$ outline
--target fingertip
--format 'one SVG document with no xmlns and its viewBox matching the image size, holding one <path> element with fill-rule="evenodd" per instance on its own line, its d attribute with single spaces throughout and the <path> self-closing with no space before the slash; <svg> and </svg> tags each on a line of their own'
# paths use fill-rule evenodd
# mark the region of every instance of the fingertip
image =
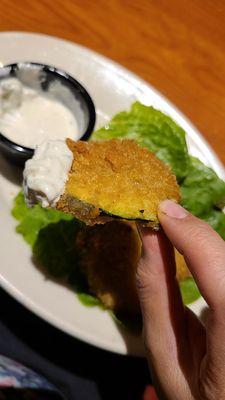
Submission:
<svg viewBox="0 0 225 400">
<path fill-rule="evenodd" d="M 168 199 L 163 201 L 159 204 L 158 211 L 158 215 L 159 219 L 163 218 L 165 216 L 172 218 L 178 219 L 182 219 L 188 216 L 189 214 L 189 212 L 183 207 L 179 204 L 174 201 Z"/>
</svg>

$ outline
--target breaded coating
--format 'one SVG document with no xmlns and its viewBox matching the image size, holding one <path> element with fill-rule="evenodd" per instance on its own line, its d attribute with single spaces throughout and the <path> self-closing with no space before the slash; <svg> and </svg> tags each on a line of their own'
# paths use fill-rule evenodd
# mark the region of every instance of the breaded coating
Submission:
<svg viewBox="0 0 225 400">
<path fill-rule="evenodd" d="M 135 315 L 140 313 L 139 303 L 137 293 L 135 278 L 138 262 L 141 255 L 141 241 L 135 223 L 123 221 L 114 221 L 107 224 L 93 227 L 88 227 L 79 234 L 76 240 L 76 246 L 81 254 L 80 261 L 80 266 L 82 271 L 86 275 L 89 287 L 91 292 L 98 297 L 107 309 L 111 309 L 118 313 L 125 315 Z M 184 260 L 182 256 L 176 251 L 177 277 L 179 281 L 190 275 Z"/>
<path fill-rule="evenodd" d="M 151 152 L 147 149 L 139 146 L 134 140 L 114 140 L 94 142 L 77 142 L 67 139 L 67 144 L 73 153 L 74 159 L 64 193 L 61 197 L 57 204 L 57 208 L 63 211 L 69 212 L 75 215 L 79 219 L 90 225 L 107 222 L 116 217 L 131 220 L 138 220 L 147 226 L 157 227 L 159 223 L 157 216 L 157 209 L 160 202 L 165 199 L 180 200 L 180 195 L 179 188 L 175 177 L 170 168 L 161 161 Z"/>
<path fill-rule="evenodd" d="M 176 269 L 176 276 L 178 281 L 181 281 L 185 279 L 186 278 L 191 276 L 190 272 L 187 266 L 183 256 L 176 250 L 175 251 Z"/>
<path fill-rule="evenodd" d="M 81 252 L 81 256 L 80 267 L 87 277 L 88 282 L 91 292 L 99 298 L 106 308 L 125 315 L 134 315 L 140 312 L 139 304 L 136 287 L 135 277 L 137 265 L 141 252 L 141 242 L 135 224 L 123 221 L 114 221 L 107 224 L 85 229 L 78 237 L 76 241 L 76 245 Z"/>
</svg>

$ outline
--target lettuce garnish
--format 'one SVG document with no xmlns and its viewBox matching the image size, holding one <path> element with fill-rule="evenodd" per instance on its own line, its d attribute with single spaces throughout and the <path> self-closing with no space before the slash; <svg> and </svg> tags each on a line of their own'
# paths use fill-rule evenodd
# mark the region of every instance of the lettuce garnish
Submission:
<svg viewBox="0 0 225 400">
<path fill-rule="evenodd" d="M 73 271 L 77 263 L 77 253 L 74 244 L 76 236 L 80 228 L 80 225 L 72 216 L 53 209 L 43 209 L 40 205 L 36 205 L 32 208 L 28 208 L 24 200 L 24 196 L 21 190 L 14 200 L 14 206 L 12 210 L 12 214 L 19 222 L 16 229 L 17 232 L 23 235 L 24 239 L 31 245 L 34 257 L 39 264 L 54 278 L 63 278 Z"/>
<path fill-rule="evenodd" d="M 206 166 L 199 160 L 193 157 L 190 157 L 190 162 L 188 172 L 188 174 L 182 182 L 181 184 L 182 202 L 183 206 L 191 212 L 200 218 L 209 215 L 214 208 L 217 209 L 223 208 L 225 204 L 225 182 L 218 178 L 217 174 L 210 168 Z"/>
<path fill-rule="evenodd" d="M 24 200 L 24 196 L 21 190 L 14 200 L 14 205 L 12 210 L 12 214 L 19 222 L 16 228 L 17 232 L 22 234 L 25 240 L 33 247 L 36 241 L 38 236 L 41 229 L 51 224 L 56 223 L 60 221 L 72 221 L 74 217 L 53 209 L 43 209 L 40 205 L 36 205 L 32 208 L 28 208 Z"/>
<path fill-rule="evenodd" d="M 182 298 L 184 304 L 189 304 L 195 301 L 200 297 L 200 293 L 194 280 L 192 277 L 188 277 L 179 283 L 181 292 Z"/>
<path fill-rule="evenodd" d="M 136 101 L 131 107 L 130 111 L 125 111 L 115 115 L 109 123 L 109 124 L 93 133 L 92 139 L 97 140 L 103 140 L 119 138 L 123 138 L 136 140 L 141 145 L 156 153 L 156 154 L 161 160 L 170 165 L 178 180 L 179 181 L 188 174 L 189 163 L 189 159 L 184 130 L 174 122 L 171 118 L 160 111 L 144 105 Z"/>
</svg>

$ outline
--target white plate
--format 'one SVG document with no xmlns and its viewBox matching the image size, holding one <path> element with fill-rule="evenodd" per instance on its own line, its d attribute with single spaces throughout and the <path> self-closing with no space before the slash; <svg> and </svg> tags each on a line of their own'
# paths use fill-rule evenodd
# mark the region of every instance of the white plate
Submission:
<svg viewBox="0 0 225 400">
<path fill-rule="evenodd" d="M 78 300 L 73 292 L 57 283 L 46 279 L 33 265 L 31 251 L 20 235 L 15 233 L 16 221 L 11 217 L 10 212 L 13 198 L 18 191 L 14 169 L 2 159 L 0 159 L 0 185 L 1 189 L 0 198 L 0 235 L 1 239 L 0 258 L 0 283 L 9 293 L 28 308 L 38 315 L 62 330 L 78 338 L 96 346 L 122 354 L 143 355 L 141 338 L 119 329 L 106 311 L 95 308 L 89 308 L 82 305 Z M 137 99 L 147 105 L 152 105 L 168 114 L 184 128 L 187 133 L 188 145 L 191 153 L 213 168 L 224 179 L 225 173 L 223 167 L 209 146 L 198 132 L 180 112 L 151 86 L 119 65 L 87 49 L 72 43 L 52 37 L 43 35 L 11 32 L 0 33 L 0 65 L 20 61 L 36 61 L 54 65 L 65 70 L 83 83 L 93 97 L 97 110 L 97 126 L 107 121 L 117 112 L 129 108 L 130 104 Z M 199 315 L 204 307 L 204 303 L 202 299 L 193 304 L 191 308 Z"/>
</svg>

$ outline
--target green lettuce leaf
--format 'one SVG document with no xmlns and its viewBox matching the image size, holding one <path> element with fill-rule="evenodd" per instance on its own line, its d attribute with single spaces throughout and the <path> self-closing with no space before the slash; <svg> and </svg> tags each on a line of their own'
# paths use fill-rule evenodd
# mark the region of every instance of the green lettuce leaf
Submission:
<svg viewBox="0 0 225 400">
<path fill-rule="evenodd" d="M 49 224 L 41 228 L 33 247 L 33 254 L 39 265 L 44 267 L 45 271 L 51 276 L 55 278 L 66 278 L 72 272 L 76 273 L 79 256 L 75 246 L 75 241 L 77 233 L 80 231 L 80 224 L 75 219 L 69 220 L 62 219 L 57 222 Z"/>
<path fill-rule="evenodd" d="M 182 205 L 196 216 L 204 218 L 210 213 L 214 207 L 221 208 L 225 205 L 225 182 L 220 179 L 214 171 L 210 168 L 204 165 L 201 161 L 194 157 L 190 157 L 190 162 L 188 172 L 188 174 L 185 178 L 181 184 Z"/>
<path fill-rule="evenodd" d="M 19 223 L 16 229 L 17 232 L 23 235 L 24 239 L 32 246 L 33 246 L 36 240 L 41 229 L 51 223 L 56 223 L 63 220 L 66 221 L 70 221 L 74 219 L 71 215 L 63 213 L 53 209 L 47 209 L 43 208 L 39 205 L 35 205 L 34 207 L 30 208 L 25 204 L 24 196 L 21 190 L 15 198 L 12 211 L 12 215 L 19 221 Z"/>
<path fill-rule="evenodd" d="M 78 298 L 83 305 L 91 307 L 96 306 L 103 308 L 104 308 L 103 305 L 98 298 L 88 293 L 80 292 L 78 292 L 77 295 Z"/>
<path fill-rule="evenodd" d="M 219 210 L 213 209 L 207 215 L 202 218 L 212 226 L 214 230 L 216 230 L 219 235 L 225 240 L 225 214 Z"/>
<path fill-rule="evenodd" d="M 178 180 L 184 178 L 187 174 L 189 163 L 189 159 L 185 137 L 185 133 L 183 129 L 174 122 L 171 118 L 160 111 L 144 105 L 136 101 L 128 112 L 122 112 L 114 116 L 108 125 L 94 132 L 91 139 L 98 140 L 115 139 L 119 138 L 134 139 L 141 145 L 156 153 L 156 154 L 161 160 L 170 165 Z"/>
<path fill-rule="evenodd" d="M 19 222 L 16 231 L 23 235 L 24 239 L 31 245 L 34 257 L 38 264 L 51 276 L 55 278 L 65 278 L 71 271 L 75 271 L 78 259 L 78 255 L 75 246 L 75 239 L 77 234 L 81 228 L 81 224 L 79 223 L 71 216 L 53 209 L 42 208 L 39 204 L 31 208 L 27 207 L 25 202 L 23 193 L 19 192 L 14 201 L 14 205 L 12 210 L 12 214 Z"/>
<path fill-rule="evenodd" d="M 188 277 L 179 283 L 180 288 L 183 302 L 186 305 L 192 303 L 198 299 L 201 295 L 195 282 L 193 278 L 192 277 Z"/>
<path fill-rule="evenodd" d="M 79 254 L 75 246 L 75 240 L 78 233 L 82 228 L 82 224 L 77 221 L 71 216 L 53 209 L 42 208 L 39 204 L 31 208 L 26 205 L 23 192 L 21 190 L 14 200 L 12 214 L 19 222 L 16 231 L 23 235 L 24 239 L 31 245 L 34 257 L 39 267 L 51 277 L 58 279 L 66 279 L 72 289 L 73 288 L 82 304 L 89 306 L 102 306 L 100 301 L 94 296 L 90 294 L 85 277 L 81 272 L 79 268 Z"/>
</svg>

